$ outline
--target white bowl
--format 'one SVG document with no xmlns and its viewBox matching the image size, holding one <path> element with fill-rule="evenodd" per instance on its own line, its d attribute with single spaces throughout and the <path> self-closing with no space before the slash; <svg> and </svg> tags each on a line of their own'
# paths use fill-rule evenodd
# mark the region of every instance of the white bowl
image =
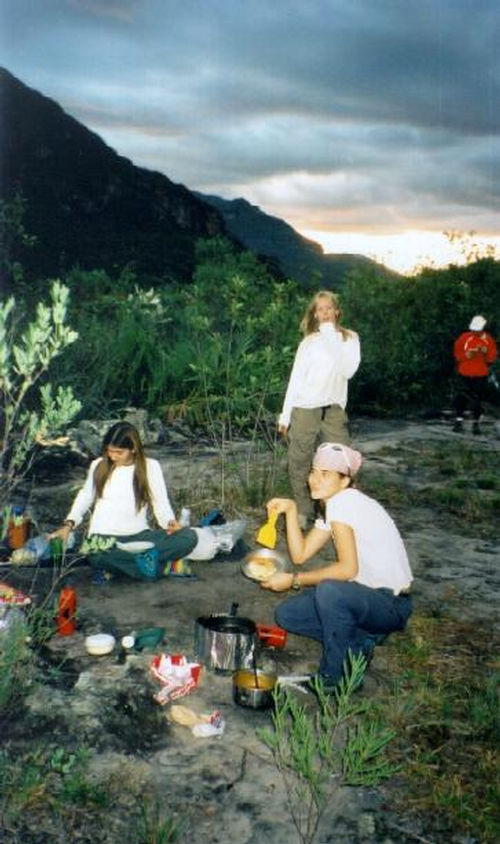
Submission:
<svg viewBox="0 0 500 844">
<path fill-rule="evenodd" d="M 117 541 L 116 545 L 119 549 L 135 554 L 144 552 L 154 547 L 154 543 L 147 541 L 143 541 L 123 542 Z"/>
<path fill-rule="evenodd" d="M 104 655 L 111 653 L 115 645 L 115 639 L 112 635 L 103 633 L 101 634 L 96 634 L 86 637 L 85 642 L 85 646 L 89 654 L 97 656 Z"/>
</svg>

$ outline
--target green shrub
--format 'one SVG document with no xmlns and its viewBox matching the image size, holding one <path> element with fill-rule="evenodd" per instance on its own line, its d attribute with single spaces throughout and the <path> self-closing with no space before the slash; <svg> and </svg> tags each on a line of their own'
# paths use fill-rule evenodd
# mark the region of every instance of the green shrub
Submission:
<svg viewBox="0 0 500 844">
<path fill-rule="evenodd" d="M 166 407 L 171 415 L 181 413 L 202 424 L 227 417 L 236 428 L 248 425 L 261 401 L 265 412 L 275 416 L 281 405 L 296 348 L 300 340 L 299 323 L 311 293 L 292 280 L 274 279 L 265 265 L 249 252 L 239 252 L 225 240 L 217 238 L 198 242 L 193 279 L 182 284 L 168 281 L 151 289 L 127 267 L 113 277 L 101 270 L 88 271 L 74 270 L 65 280 L 72 291 L 71 318 L 81 338 L 56 366 L 57 381 L 72 384 L 85 399 L 85 413 L 104 416 L 111 410 L 134 404 L 156 411 Z M 500 262 L 485 257 L 466 266 L 438 270 L 424 269 L 414 278 L 386 278 L 363 269 L 352 272 L 340 292 L 344 324 L 361 334 L 362 364 L 350 384 L 349 411 L 384 414 L 437 411 L 452 404 L 454 385 L 453 341 L 468 324 L 473 313 L 483 310 L 493 335 L 500 329 Z"/>
<path fill-rule="evenodd" d="M 8 610 L 12 613 L 11 620 L 0 632 L 0 720 L 6 718 L 19 706 L 20 702 L 30 688 L 34 673 L 34 663 L 32 653 L 27 643 L 27 626 L 20 610 Z"/>
<path fill-rule="evenodd" d="M 489 327 L 494 334 L 500 329 L 500 262 L 484 257 L 464 267 L 451 266 L 443 270 L 423 269 L 417 277 L 392 279 L 356 271 L 351 274 L 342 293 L 342 303 L 345 314 L 345 324 L 359 332 L 362 346 L 362 364 L 352 383 L 349 406 L 361 408 L 365 411 L 383 413 L 406 412 L 413 409 L 435 412 L 451 404 L 454 387 L 453 341 L 465 330 L 473 314 L 483 312 L 488 319 Z"/>
<path fill-rule="evenodd" d="M 79 411 L 81 406 L 74 396 L 71 387 L 58 386 L 55 396 L 50 383 L 42 384 L 37 395 L 34 389 L 46 374 L 55 358 L 76 341 L 78 334 L 66 325 L 69 290 L 57 280 L 51 286 L 51 304 L 38 303 L 35 319 L 25 326 L 15 316 L 15 300 L 12 296 L 4 302 L 0 302 L 0 420 L 2 424 L 0 444 L 0 507 L 10 504 L 10 496 L 22 480 L 36 457 L 38 442 L 58 436 Z"/>
<path fill-rule="evenodd" d="M 381 723 L 374 706 L 367 700 L 356 700 L 352 697 L 362 683 L 366 665 L 365 656 L 349 654 L 344 666 L 344 676 L 331 696 L 326 693 L 322 681 L 317 677 L 314 684 L 319 707 L 314 711 L 299 702 L 289 690 L 278 687 L 274 694 L 274 707 L 272 715 L 272 728 L 257 729 L 257 734 L 269 749 L 285 786 L 290 814 L 302 844 L 311 844 L 315 837 L 334 780 L 340 785 L 374 785 L 393 775 L 399 769 L 386 756 L 387 746 L 395 736 L 395 731 Z"/>
</svg>

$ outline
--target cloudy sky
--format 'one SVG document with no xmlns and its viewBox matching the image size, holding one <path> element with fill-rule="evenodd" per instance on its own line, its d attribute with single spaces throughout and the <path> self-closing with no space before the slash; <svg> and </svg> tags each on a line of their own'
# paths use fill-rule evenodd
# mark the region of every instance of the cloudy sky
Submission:
<svg viewBox="0 0 500 844">
<path fill-rule="evenodd" d="M 446 231 L 477 232 L 475 240 L 500 245 L 500 144 L 499 135 L 500 41 L 498 0 L 0 0 L 1 63 L 25 83 L 51 97 L 133 163 L 160 171 L 191 188 L 229 198 L 241 196 L 322 243 L 327 251 L 354 251 L 379 257 L 403 269 L 420 260 L 442 261 Z"/>
</svg>

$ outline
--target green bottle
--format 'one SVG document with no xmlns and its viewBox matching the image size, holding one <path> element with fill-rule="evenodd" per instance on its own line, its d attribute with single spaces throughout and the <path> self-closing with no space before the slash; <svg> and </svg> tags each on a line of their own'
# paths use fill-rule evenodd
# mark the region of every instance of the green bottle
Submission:
<svg viewBox="0 0 500 844">
<path fill-rule="evenodd" d="M 63 557 L 63 543 L 61 537 L 55 537 L 50 540 L 50 550 L 52 563 L 54 567 L 59 567 L 62 565 Z"/>
</svg>

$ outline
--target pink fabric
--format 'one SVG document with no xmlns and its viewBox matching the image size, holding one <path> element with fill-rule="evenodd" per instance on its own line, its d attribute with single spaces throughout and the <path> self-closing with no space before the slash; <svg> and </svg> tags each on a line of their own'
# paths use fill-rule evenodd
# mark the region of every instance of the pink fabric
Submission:
<svg viewBox="0 0 500 844">
<path fill-rule="evenodd" d="M 348 475 L 352 477 L 358 472 L 363 460 L 361 453 L 343 444 L 337 443 L 322 443 L 317 449 L 313 459 L 313 466 L 320 469 L 337 471 L 341 474 Z"/>
</svg>

